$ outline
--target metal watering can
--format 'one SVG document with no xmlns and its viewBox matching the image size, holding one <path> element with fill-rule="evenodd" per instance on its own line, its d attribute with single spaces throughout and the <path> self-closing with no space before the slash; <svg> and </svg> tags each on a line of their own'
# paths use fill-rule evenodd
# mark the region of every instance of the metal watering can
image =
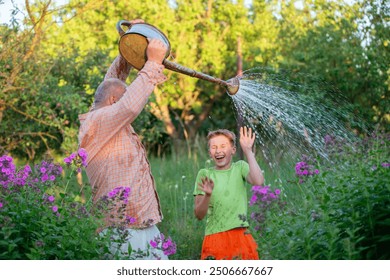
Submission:
<svg viewBox="0 0 390 280">
<path fill-rule="evenodd" d="M 120 35 L 119 48 L 120 53 L 128 63 L 138 70 L 142 69 L 147 60 L 146 55 L 146 50 L 148 43 L 147 38 L 156 38 L 161 40 L 167 47 L 167 52 L 163 64 L 165 68 L 170 70 L 190 76 L 209 81 L 225 87 L 230 95 L 236 94 L 239 88 L 239 79 L 236 77 L 225 81 L 191 69 L 165 59 L 170 55 L 171 50 L 170 43 L 166 36 L 158 29 L 152 25 L 145 23 L 138 23 L 132 24 L 126 20 L 121 20 L 117 23 L 116 27 Z M 121 26 L 127 26 L 128 28 L 125 33 Z"/>
</svg>

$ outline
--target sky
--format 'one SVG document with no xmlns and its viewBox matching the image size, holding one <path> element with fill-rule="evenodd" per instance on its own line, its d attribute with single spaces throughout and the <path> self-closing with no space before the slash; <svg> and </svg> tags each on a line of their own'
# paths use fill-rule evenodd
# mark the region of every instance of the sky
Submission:
<svg viewBox="0 0 390 280">
<path fill-rule="evenodd" d="M 25 0 L 0 0 L 0 24 L 9 23 L 11 17 L 11 13 L 15 6 L 11 3 L 14 3 L 19 9 L 23 11 L 25 6 Z M 52 2 L 54 2 L 59 5 L 69 2 L 66 0 L 55 0 Z M 19 17 L 22 18 L 22 16 Z"/>
<path fill-rule="evenodd" d="M 10 19 L 12 6 L 11 0 L 0 0 L 0 22 L 1 24 L 6 23 L 8 23 Z M 23 1 L 19 0 L 15 2 L 21 2 Z"/>
<path fill-rule="evenodd" d="M 24 0 L 0 0 L 0 24 L 9 23 L 11 17 L 11 13 L 13 9 L 13 6 L 12 1 L 16 6 L 23 11 L 24 9 Z M 68 2 L 68 0 L 54 0 L 53 2 L 60 5 Z M 245 2 L 248 6 L 250 4 L 252 0 L 245 0 Z M 22 18 L 22 16 L 19 17 Z"/>
</svg>

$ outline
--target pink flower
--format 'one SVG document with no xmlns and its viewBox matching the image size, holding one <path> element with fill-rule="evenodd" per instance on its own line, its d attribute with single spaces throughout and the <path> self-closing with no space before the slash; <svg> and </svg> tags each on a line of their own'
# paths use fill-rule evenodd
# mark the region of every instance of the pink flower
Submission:
<svg viewBox="0 0 390 280">
<path fill-rule="evenodd" d="M 54 202 L 55 198 L 55 197 L 51 195 L 51 196 L 48 197 L 48 201 L 50 202 Z"/>
<path fill-rule="evenodd" d="M 57 207 L 56 205 L 52 207 L 52 210 L 54 213 L 58 211 L 58 205 Z"/>
</svg>

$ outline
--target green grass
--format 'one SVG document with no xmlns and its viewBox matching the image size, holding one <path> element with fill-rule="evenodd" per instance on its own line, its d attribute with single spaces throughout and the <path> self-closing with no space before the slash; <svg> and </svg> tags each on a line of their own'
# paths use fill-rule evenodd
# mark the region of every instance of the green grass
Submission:
<svg viewBox="0 0 390 280">
<path fill-rule="evenodd" d="M 204 221 L 198 221 L 194 215 L 194 201 L 193 194 L 195 178 L 200 167 L 205 165 L 201 161 L 195 158 L 189 159 L 185 157 L 172 157 L 168 158 L 151 158 L 152 172 L 155 178 L 157 188 L 164 217 L 163 222 L 158 226 L 161 232 L 172 237 L 177 245 L 177 254 L 173 255 L 170 259 L 199 259 L 200 255 L 205 225 Z"/>
<path fill-rule="evenodd" d="M 364 140 L 353 152 L 343 146 L 334 155 L 334 161 L 317 161 L 314 167 L 320 170 L 318 175 L 306 177 L 304 182 L 299 183 L 295 174 L 294 165 L 286 161 L 271 168 L 263 162 L 259 163 L 265 173 L 266 183 L 273 189 L 280 188 L 279 204 L 261 208 L 256 205 L 249 208 L 249 213 L 263 211 L 266 218 L 260 231 L 255 230 L 256 221 L 250 219 L 252 233 L 259 246 L 259 254 L 262 259 L 349 259 L 390 259 L 390 194 L 389 135 Z M 192 194 L 197 173 L 201 168 L 208 167 L 211 163 L 203 149 L 194 149 L 191 153 L 175 154 L 168 157 L 149 157 L 161 204 L 164 219 L 158 226 L 161 232 L 171 237 L 177 246 L 177 253 L 169 259 L 187 260 L 199 259 L 206 221 L 198 221 L 194 214 L 194 198 Z M 75 176 L 71 176 L 67 190 L 69 196 L 82 203 L 90 202 L 91 190 L 86 176 L 83 171 L 81 185 Z M 65 186 L 59 185 L 53 188 L 59 200 Z M 62 256 L 73 256 L 77 259 L 75 252 L 61 252 Z M 248 202 L 252 194 L 248 191 Z M 88 256 L 88 252 L 84 252 L 83 258 Z M 43 236 L 50 236 L 50 234 L 39 233 Z M 64 177 L 69 176 L 68 169 Z"/>
</svg>

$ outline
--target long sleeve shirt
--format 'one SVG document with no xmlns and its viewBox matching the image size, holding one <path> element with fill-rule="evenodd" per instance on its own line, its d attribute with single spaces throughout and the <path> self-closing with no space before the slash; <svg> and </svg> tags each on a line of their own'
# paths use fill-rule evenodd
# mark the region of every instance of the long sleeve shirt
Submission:
<svg viewBox="0 0 390 280">
<path fill-rule="evenodd" d="M 130 194 L 123 213 L 118 214 L 119 205 L 109 213 L 107 213 L 105 221 L 106 226 L 115 226 L 131 217 L 135 220 L 130 227 L 137 228 L 144 228 L 156 224 L 162 220 L 159 198 L 155 187 L 155 183 L 145 149 L 138 136 L 135 132 L 131 124 L 141 112 L 146 104 L 150 95 L 157 84 L 164 82 L 167 78 L 162 74 L 164 66 L 148 60 L 145 65 L 139 72 L 137 77 L 127 88 L 122 98 L 114 104 L 80 115 L 79 145 L 87 151 L 88 156 L 86 172 L 93 190 L 93 201 L 96 202 L 117 187 L 130 187 Z M 123 81 L 127 78 L 130 68 L 126 61 L 119 55 L 109 69 L 104 79 L 117 78 Z"/>
</svg>

